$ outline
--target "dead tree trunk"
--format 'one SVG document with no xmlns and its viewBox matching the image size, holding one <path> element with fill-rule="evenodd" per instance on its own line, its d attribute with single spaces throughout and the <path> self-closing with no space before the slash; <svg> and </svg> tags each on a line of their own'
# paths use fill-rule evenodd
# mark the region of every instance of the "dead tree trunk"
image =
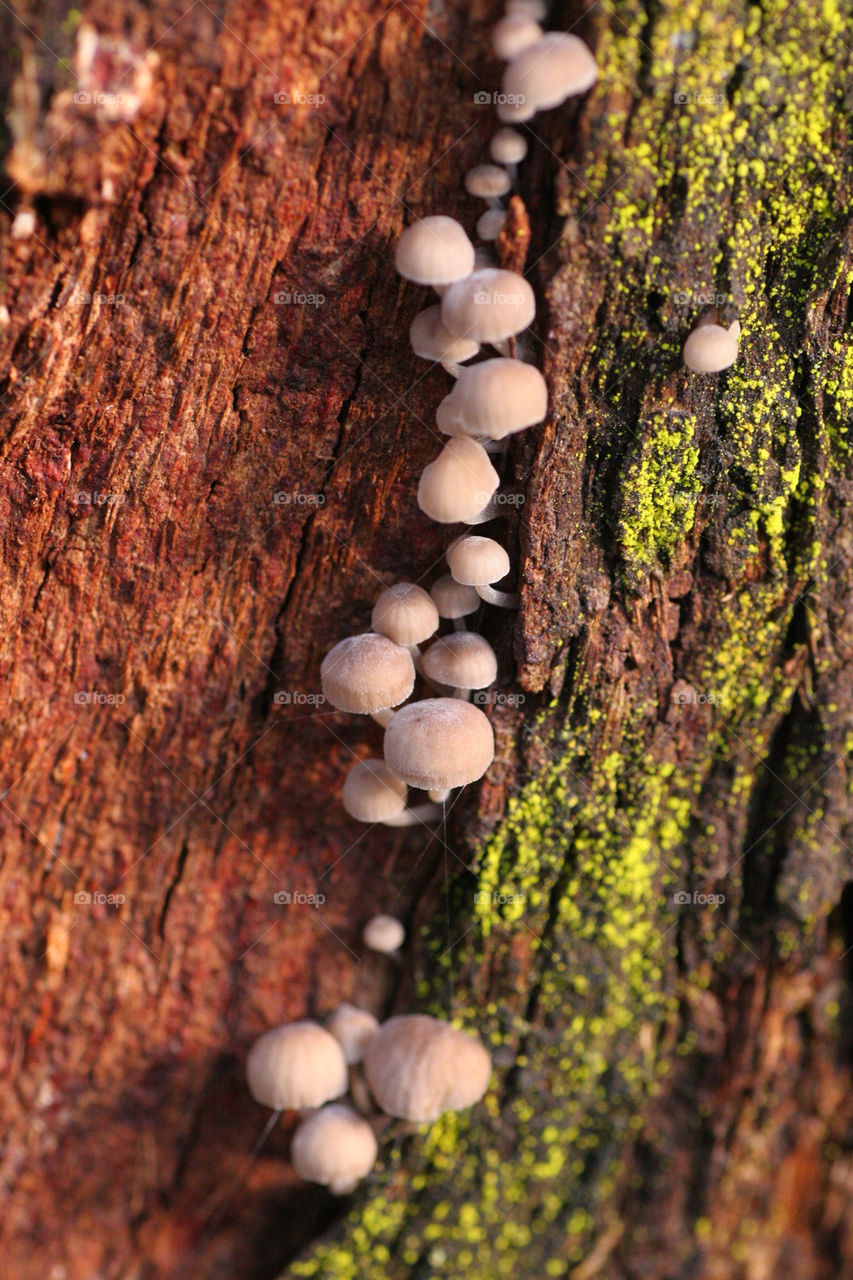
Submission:
<svg viewBox="0 0 853 1280">
<path fill-rule="evenodd" d="M 337 638 L 365 626 L 380 582 L 437 577 L 447 534 L 418 515 L 415 479 L 437 450 L 434 411 L 448 380 L 411 357 L 404 334 L 424 295 L 394 276 L 391 247 L 407 219 L 447 211 L 472 228 L 480 208 L 462 190 L 464 170 L 484 158 L 495 112 L 475 99 L 500 83 L 487 38 L 500 6 L 483 3 L 88 3 L 81 13 L 41 0 L 8 14 L 2 347 L 2 904 L 5 976 L 2 1257 L 17 1280 L 206 1278 L 375 1277 L 827 1277 L 851 1272 L 850 1093 L 851 802 L 845 753 L 853 735 L 851 489 L 850 3 L 655 0 L 557 5 L 548 23 L 587 38 L 603 72 L 588 100 L 536 119 L 519 189 L 532 225 L 527 268 L 541 300 L 535 342 L 552 391 L 549 423 L 513 442 L 505 475 L 508 544 L 519 567 L 521 611 L 484 620 L 500 658 L 496 765 L 438 840 L 349 824 L 336 798 L 352 754 L 379 747 L 379 730 L 315 705 L 320 657 Z M 344 1206 L 292 1178 L 283 1123 L 233 1200 L 223 1203 L 265 1119 L 243 1087 L 244 1051 L 260 1030 L 353 997 L 459 1016 L 491 1042 L 497 1071 L 486 1105 L 417 1136 L 390 1137 L 377 1176 Z M 743 324 L 740 361 L 720 377 L 687 375 L 678 357 L 686 332 L 710 308 Z M 412 938 L 400 969 L 364 960 L 360 928 L 377 909 L 405 917 Z"/>
</svg>

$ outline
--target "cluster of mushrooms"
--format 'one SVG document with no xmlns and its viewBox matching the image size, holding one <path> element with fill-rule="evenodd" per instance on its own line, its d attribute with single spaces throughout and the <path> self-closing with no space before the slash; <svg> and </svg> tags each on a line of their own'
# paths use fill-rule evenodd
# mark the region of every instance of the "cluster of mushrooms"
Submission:
<svg viewBox="0 0 853 1280">
<path fill-rule="evenodd" d="M 464 177 L 467 193 L 488 203 L 475 226 L 483 246 L 476 249 L 458 220 L 442 215 L 426 216 L 405 229 L 396 245 L 395 268 L 405 280 L 433 290 L 439 300 L 416 314 L 409 331 L 415 355 L 443 366 L 456 383 L 437 408 L 437 427 L 449 440 L 420 476 L 416 498 L 421 511 L 439 524 L 477 526 L 498 516 L 500 478 L 491 458 L 505 451 L 510 436 L 544 421 L 548 407 L 546 380 L 518 347 L 519 338 L 535 319 L 535 294 L 524 276 L 499 266 L 488 246 L 499 237 L 507 215 L 500 199 L 510 193 L 529 143 L 514 126 L 591 88 L 598 74 L 594 57 L 582 40 L 570 34 L 542 31 L 545 0 L 510 0 L 493 33 L 494 52 L 507 63 L 496 110 L 502 123 L 490 140 L 491 163 L 478 164 Z M 341 640 L 320 665 L 326 702 L 340 711 L 373 717 L 384 729 L 383 757 L 363 759 L 352 767 L 343 783 L 342 802 L 349 816 L 364 823 L 404 826 L 438 820 L 451 791 L 481 778 L 494 760 L 494 734 L 486 714 L 469 701 L 472 691 L 487 689 L 497 679 L 497 657 L 488 642 L 464 622 L 485 603 L 504 608 L 516 607 L 517 596 L 496 586 L 510 573 L 509 555 L 497 540 L 466 531 L 449 543 L 446 574 L 427 589 L 401 581 L 382 590 L 373 608 L 370 631 Z M 377 1119 L 363 1085 L 386 1115 L 421 1124 L 482 1099 L 492 1070 L 488 1053 L 476 1038 L 425 1014 L 393 1017 L 380 1026 L 372 1013 L 342 1003 L 324 1026 L 303 1020 L 262 1034 L 249 1053 L 247 1072 L 250 1091 L 265 1106 L 304 1112 L 292 1144 L 293 1165 L 300 1176 L 346 1194 L 371 1170 L 377 1155 Z M 715 373 L 737 359 L 738 323 L 723 329 L 712 314 L 701 320 L 684 345 L 683 362 L 694 371 Z M 404 941 L 401 923 L 381 915 L 368 924 L 364 941 L 376 950 L 394 952 Z M 427 792 L 427 802 L 410 805 L 409 788 Z M 410 700 L 419 676 L 431 696 Z M 349 1087 L 360 1108 L 338 1102 Z M 453 628 L 439 637 L 442 619 Z"/>
</svg>

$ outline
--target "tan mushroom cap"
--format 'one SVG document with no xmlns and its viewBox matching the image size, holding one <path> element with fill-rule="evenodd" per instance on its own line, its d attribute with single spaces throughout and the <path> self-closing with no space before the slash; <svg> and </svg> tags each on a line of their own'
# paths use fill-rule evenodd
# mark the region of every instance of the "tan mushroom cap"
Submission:
<svg viewBox="0 0 853 1280">
<path fill-rule="evenodd" d="M 372 611 L 372 624 L 374 631 L 386 636 L 396 644 L 403 646 L 418 645 L 434 634 L 439 624 L 439 616 L 433 600 L 427 591 L 415 584 L 402 581 L 384 589 L 380 594 Z"/>
<path fill-rule="evenodd" d="M 405 783 L 394 775 L 383 760 L 371 758 L 359 762 L 348 772 L 342 791 L 342 803 L 347 813 L 359 821 L 370 823 L 379 823 L 401 814 L 406 807 L 408 791 Z"/>
<path fill-rule="evenodd" d="M 442 618 L 453 620 L 467 616 L 477 611 L 481 603 L 481 599 L 473 587 L 456 582 L 452 575 L 448 574 L 439 578 L 429 591 Z"/>
<path fill-rule="evenodd" d="M 486 268 L 449 287 L 442 298 L 441 313 L 443 322 L 451 332 L 491 343 L 504 340 L 517 334 L 530 325 L 535 317 L 535 296 L 528 281 L 515 272 L 499 268 Z"/>
<path fill-rule="evenodd" d="M 369 633 L 343 639 L 331 649 L 321 664 L 321 685 L 326 699 L 337 709 L 359 714 L 369 714 L 396 706 L 410 696 L 414 687 L 415 671 L 410 653 L 384 636 Z"/>
<path fill-rule="evenodd" d="M 352 1065 L 362 1061 L 368 1043 L 380 1026 L 374 1015 L 347 1002 L 341 1002 L 326 1020 L 327 1028 L 341 1046 L 347 1064 Z"/>
<path fill-rule="evenodd" d="M 417 356 L 436 362 L 449 362 L 462 363 L 472 358 L 480 351 L 480 344 L 472 339 L 451 334 L 441 320 L 441 309 L 438 303 L 418 313 L 412 322 L 409 332 L 412 349 Z"/>
<path fill-rule="evenodd" d="M 397 713 L 385 733 L 384 756 L 391 769 L 412 786 L 425 790 L 446 790 L 476 781 L 486 772 L 494 757 L 494 737 L 491 725 L 482 711 L 466 702 L 451 698 L 432 698 L 410 704 Z"/>
<path fill-rule="evenodd" d="M 460 436 L 450 439 L 436 459 L 424 469 L 419 482 L 417 499 L 420 509 L 430 518 L 440 523 L 455 523 L 470 520 L 484 509 L 499 486 L 500 478 L 483 447 L 470 438 Z"/>
<path fill-rule="evenodd" d="M 419 284 L 442 287 L 464 278 L 474 270 L 474 249 L 463 227 L 455 219 L 442 215 L 424 217 L 404 230 L 396 247 L 395 262 L 398 273 L 405 278 Z"/>
<path fill-rule="evenodd" d="M 499 357 L 484 361 L 461 372 L 452 391 L 442 400 L 437 411 L 437 425 L 443 433 L 455 436 L 463 433 L 486 436 L 497 440 L 542 422 L 547 415 L 548 395 L 546 382 L 538 368 L 522 361 Z"/>
<path fill-rule="evenodd" d="M 365 945 L 370 949 L 383 954 L 391 954 L 395 952 L 402 946 L 405 939 L 405 929 L 401 922 L 396 918 L 386 914 L 378 914 L 370 919 L 365 926 L 362 935 Z"/>
<path fill-rule="evenodd" d="M 456 688 L 470 690 L 483 689 L 493 683 L 497 676 L 497 657 L 491 645 L 480 635 L 473 632 L 460 631 L 436 640 L 423 654 L 423 674 L 431 680 Z"/>
<path fill-rule="evenodd" d="M 706 373 L 719 372 L 733 365 L 738 357 L 738 339 L 740 328 L 738 321 L 728 328 L 712 323 L 702 323 L 688 336 L 683 349 L 683 360 L 686 366 L 693 371 Z"/>
<path fill-rule="evenodd" d="M 530 16 L 520 12 L 506 14 L 497 22 L 492 32 L 492 45 L 497 58 L 508 61 L 516 57 L 542 36 L 542 29 L 538 22 Z"/>
<path fill-rule="evenodd" d="M 479 1040 L 435 1018 L 418 1014 L 393 1017 L 383 1024 L 372 1040 L 365 1056 L 365 1070 L 369 1086 L 377 1103 L 386 1114 L 417 1123 L 430 1123 L 447 1111 L 457 1111 L 473 1105 L 483 1097 L 488 1087 L 491 1073 L 491 1061 L 488 1053 Z"/>
<path fill-rule="evenodd" d="M 375 1164 L 378 1148 L 373 1130 L 366 1120 L 345 1104 L 333 1104 L 316 1112 L 301 1123 L 294 1134 L 291 1147 L 291 1159 L 296 1173 L 304 1180 L 327 1186 L 335 1194 L 341 1195 L 350 1193 L 360 1180 L 368 1174 Z"/>
<path fill-rule="evenodd" d="M 500 102 L 497 108 L 499 119 L 507 121 L 523 121 L 531 119 L 536 113 L 559 105 L 571 96 L 586 92 L 597 81 L 598 69 L 594 58 L 586 43 L 572 34 L 549 31 L 508 64 L 504 73 L 502 88 L 506 101 Z"/>
<path fill-rule="evenodd" d="M 511 185 L 511 181 L 506 169 L 494 164 L 480 164 L 469 170 L 465 177 L 465 186 L 468 193 L 474 196 L 484 198 L 494 198 L 502 196 L 509 192 Z"/>
<path fill-rule="evenodd" d="M 505 9 L 506 14 L 516 14 L 521 13 L 541 23 L 548 15 L 548 5 L 545 0 L 506 0 Z"/>
<path fill-rule="evenodd" d="M 476 233 L 483 241 L 492 241 L 497 239 L 505 224 L 507 215 L 505 210 L 496 208 L 486 210 L 478 219 L 476 225 Z"/>
<path fill-rule="evenodd" d="M 527 154 L 528 144 L 526 138 L 518 131 L 508 126 L 504 126 L 496 131 L 490 142 L 490 153 L 495 161 L 500 164 L 516 164 L 522 161 Z"/>
<path fill-rule="evenodd" d="M 259 1037 L 249 1051 L 246 1067 L 248 1087 L 257 1101 L 275 1110 L 296 1109 L 318 1106 L 345 1093 L 348 1085 L 347 1068 L 342 1049 L 337 1040 L 324 1028 L 312 1021 L 299 1021 L 275 1028 Z"/>
<path fill-rule="evenodd" d="M 510 564 L 508 553 L 495 540 L 477 535 L 468 535 L 456 540 L 447 553 L 447 561 L 452 575 L 456 581 L 474 587 L 486 586 L 501 580 L 509 572 Z"/>
</svg>

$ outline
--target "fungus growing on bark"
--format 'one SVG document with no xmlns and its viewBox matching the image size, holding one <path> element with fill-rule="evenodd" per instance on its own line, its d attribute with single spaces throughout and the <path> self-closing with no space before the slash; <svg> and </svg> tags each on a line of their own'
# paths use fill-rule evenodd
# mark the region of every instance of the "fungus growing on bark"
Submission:
<svg viewBox="0 0 853 1280">
<path fill-rule="evenodd" d="M 442 288 L 469 275 L 474 269 L 474 248 L 462 226 L 455 219 L 442 215 L 424 217 L 404 230 L 397 244 L 395 256 L 396 270 L 404 278 L 419 284 Z"/>
<path fill-rule="evenodd" d="M 326 1027 L 340 1045 L 345 1059 L 348 1065 L 359 1064 L 363 1059 L 367 1044 L 378 1029 L 379 1024 L 374 1015 L 347 1002 L 341 1002 L 326 1020 Z"/>
<path fill-rule="evenodd" d="M 384 726 L 393 714 L 393 708 L 410 696 L 414 688 L 415 672 L 413 661 L 408 650 L 395 644 L 385 636 L 368 633 L 343 639 L 331 649 L 321 664 L 321 683 L 324 696 L 337 709 L 357 714 L 371 714 Z"/>
<path fill-rule="evenodd" d="M 412 786 L 431 792 L 443 792 L 476 781 L 486 772 L 494 757 L 494 737 L 491 724 L 479 709 L 466 702 L 450 698 L 434 698 L 412 703 L 400 711 L 385 733 L 384 756 L 390 768 Z"/>
<path fill-rule="evenodd" d="M 509 61 L 518 56 L 527 48 L 541 37 L 543 33 L 540 24 L 529 16 L 521 12 L 506 14 L 497 22 L 492 31 L 492 46 L 497 57 L 505 61 Z"/>
<path fill-rule="evenodd" d="M 467 697 L 471 690 L 484 689 L 494 682 L 497 676 L 497 658 L 491 645 L 481 635 L 466 631 L 460 631 L 434 641 L 423 655 L 423 674 L 431 682 L 447 688 L 454 697 Z"/>
<path fill-rule="evenodd" d="M 450 286 L 442 297 L 441 316 L 446 327 L 453 333 L 465 335 L 478 341 L 495 344 L 514 336 L 530 325 L 535 317 L 535 298 L 531 286 L 522 275 L 500 268 L 485 268 Z"/>
<path fill-rule="evenodd" d="M 351 1193 L 359 1181 L 367 1175 L 374 1166 L 378 1149 L 374 1132 L 366 1120 L 346 1105 L 334 1104 L 323 1108 L 304 1120 L 294 1133 L 291 1148 L 291 1159 L 296 1173 L 304 1180 L 327 1186 L 333 1194 L 343 1195 Z"/>
<path fill-rule="evenodd" d="M 347 1088 L 347 1066 L 340 1044 L 328 1031 L 313 1021 L 306 1020 L 279 1026 L 263 1034 L 254 1043 L 247 1056 L 246 1070 L 248 1086 L 255 1100 L 277 1111 L 319 1106 L 345 1093 Z"/>
<path fill-rule="evenodd" d="M 498 118 L 505 121 L 527 121 L 539 111 L 558 106 L 568 98 L 585 92 L 596 83 L 598 70 L 594 57 L 585 43 L 573 34 L 548 31 L 507 64 L 502 82 L 503 96 L 497 107 Z"/>
<path fill-rule="evenodd" d="M 483 600 L 499 607 L 516 608 L 518 601 L 517 595 L 496 590 L 492 584 L 502 579 L 509 571 L 510 566 L 509 557 L 504 548 L 492 539 L 470 534 L 456 540 L 448 550 L 446 558 L 452 575 L 456 581 L 474 587 Z"/>
<path fill-rule="evenodd" d="M 384 589 L 380 594 L 373 609 L 371 621 L 374 631 L 384 635 L 398 645 L 411 649 L 431 637 L 439 627 L 439 615 L 433 600 L 427 591 L 413 583 L 401 582 Z"/>
<path fill-rule="evenodd" d="M 436 423 L 443 433 L 453 436 L 461 434 L 484 436 L 497 440 L 542 422 L 547 414 L 548 400 L 547 385 L 539 369 L 522 361 L 499 357 L 484 361 L 462 372 L 454 388 L 438 406 Z"/>
<path fill-rule="evenodd" d="M 465 629 L 464 618 L 477 611 L 481 602 L 475 588 L 457 582 L 450 574 L 442 576 L 431 588 L 430 593 L 441 617 L 452 621 L 455 629 Z"/>
<path fill-rule="evenodd" d="M 497 163 L 507 166 L 515 166 L 525 158 L 528 150 L 528 144 L 526 138 L 517 129 L 507 126 L 498 129 L 492 137 L 490 143 L 490 154 Z"/>
<path fill-rule="evenodd" d="M 491 1073 L 491 1059 L 479 1040 L 436 1018 L 416 1014 L 393 1017 L 383 1024 L 368 1046 L 364 1065 L 369 1086 L 378 1105 L 387 1114 L 416 1123 L 430 1123 L 445 1112 L 462 1110 L 478 1102 L 487 1090 Z"/>
<path fill-rule="evenodd" d="M 695 372 L 706 373 L 719 372 L 733 365 L 738 357 L 738 341 L 740 333 L 740 325 L 737 320 L 727 328 L 708 320 L 702 320 L 688 337 L 683 347 L 683 360 L 686 367 Z"/>
<path fill-rule="evenodd" d="M 495 241 L 506 223 L 506 212 L 499 208 L 487 209 L 476 222 L 476 234 L 484 241 Z"/>
<path fill-rule="evenodd" d="M 359 821 L 372 824 L 377 823 L 391 827 L 405 827 L 427 822 L 440 814 L 435 804 L 407 808 L 408 790 L 406 784 L 391 771 L 383 760 L 371 758 L 359 762 L 349 771 L 342 790 L 343 807 L 349 815 Z"/>
<path fill-rule="evenodd" d="M 410 327 L 410 340 L 414 353 L 421 358 L 440 363 L 451 376 L 458 378 L 461 365 L 475 356 L 480 351 L 480 344 L 472 339 L 453 335 L 442 322 L 440 304 L 434 304 L 416 315 Z"/>
<path fill-rule="evenodd" d="M 440 523 L 475 523 L 500 485 L 500 478 L 481 445 L 467 437 L 459 436 L 449 440 L 437 458 L 424 469 L 419 482 L 417 499 L 420 509 L 432 519 Z"/>
<path fill-rule="evenodd" d="M 363 941 L 368 948 L 374 951 L 385 954 L 392 954 L 398 951 L 405 939 L 405 931 L 401 922 L 394 917 L 384 914 L 378 914 L 370 919 L 363 929 Z"/>
<path fill-rule="evenodd" d="M 500 197 L 508 193 L 511 186 L 510 178 L 506 168 L 493 164 L 480 164 L 471 169 L 465 176 L 465 186 L 468 193 L 476 197 L 486 199 L 498 205 Z"/>
</svg>

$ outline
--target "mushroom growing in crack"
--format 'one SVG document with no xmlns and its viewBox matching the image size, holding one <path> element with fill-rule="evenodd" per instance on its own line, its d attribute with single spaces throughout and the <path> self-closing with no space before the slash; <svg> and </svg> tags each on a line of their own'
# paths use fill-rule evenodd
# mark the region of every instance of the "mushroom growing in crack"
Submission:
<svg viewBox="0 0 853 1280">
<path fill-rule="evenodd" d="M 365 945 L 370 949 L 382 954 L 391 955 L 399 951 L 405 939 L 405 929 L 401 922 L 396 918 L 386 914 L 378 914 L 370 919 L 365 926 L 362 934 Z"/>
<path fill-rule="evenodd" d="M 442 693 L 448 692 L 452 697 L 468 699 L 471 691 L 485 689 L 497 679 L 497 658 L 491 645 L 479 634 L 466 631 L 459 631 L 433 642 L 423 655 L 423 675 Z"/>
<path fill-rule="evenodd" d="M 322 691 L 328 702 L 337 709 L 357 714 L 371 714 L 384 728 L 393 716 L 393 709 L 411 695 L 415 680 L 414 664 L 410 652 L 382 635 L 367 633 L 342 640 L 331 649 L 321 664 Z"/>
<path fill-rule="evenodd" d="M 450 620 L 456 630 L 466 630 L 464 619 L 477 611 L 481 604 L 481 599 L 474 588 L 457 582 L 450 574 L 445 574 L 430 588 L 430 593 L 437 607 L 440 617 Z"/>
<path fill-rule="evenodd" d="M 508 125 L 497 129 L 490 141 L 490 154 L 496 162 L 505 166 L 513 177 L 515 168 L 526 156 L 528 149 L 528 144 L 524 135 Z"/>
<path fill-rule="evenodd" d="M 501 207 L 487 209 L 478 219 L 476 225 L 476 232 L 480 239 L 489 242 L 497 239 L 506 222 L 506 213 Z"/>
<path fill-rule="evenodd" d="M 418 506 L 429 518 L 439 523 L 477 523 L 491 516 L 483 514 L 499 486 L 500 478 L 483 447 L 468 437 L 458 436 L 450 439 L 436 459 L 425 468 L 420 478 L 417 496 Z"/>
<path fill-rule="evenodd" d="M 409 650 L 416 668 L 419 669 L 420 654 L 419 645 L 435 634 L 439 625 L 439 615 L 434 602 L 428 592 L 415 584 L 403 582 L 384 589 L 380 594 L 373 609 L 371 622 L 374 630 Z"/>
<path fill-rule="evenodd" d="M 378 1150 L 375 1135 L 369 1123 L 345 1104 L 334 1104 L 323 1108 L 304 1120 L 295 1131 L 291 1146 L 291 1159 L 296 1173 L 304 1180 L 327 1186 L 334 1195 L 346 1195 L 353 1191 L 358 1182 L 366 1176 L 374 1166 Z"/>
<path fill-rule="evenodd" d="M 547 383 L 537 367 L 518 360 L 496 357 L 482 362 L 463 371 L 455 386 L 439 405 L 436 420 L 440 431 L 451 436 L 463 434 L 499 441 L 510 435 L 542 422 L 547 415 L 548 401 Z"/>
<path fill-rule="evenodd" d="M 348 1066 L 359 1064 L 363 1059 L 367 1044 L 378 1029 L 379 1024 L 374 1015 L 347 1002 L 341 1002 L 326 1019 L 326 1027 L 340 1045 Z"/>
<path fill-rule="evenodd" d="M 413 703 L 402 709 L 386 730 L 384 742 L 384 757 L 390 768 L 412 786 L 428 791 L 434 800 L 445 799 L 450 790 L 478 780 L 486 772 L 494 757 L 494 736 L 490 722 L 479 709 L 466 702 L 450 698 L 432 698 Z"/>
<path fill-rule="evenodd" d="M 683 350 L 683 362 L 693 372 L 714 373 L 730 368 L 738 359 L 738 341 L 740 333 L 740 323 L 736 321 L 726 328 L 716 323 L 709 317 L 700 322 L 687 338 Z"/>
<path fill-rule="evenodd" d="M 521 12 L 507 13 L 492 28 L 492 46 L 497 57 L 504 61 L 510 61 L 517 57 L 542 36 L 542 29 L 538 22 L 528 15 Z"/>
<path fill-rule="evenodd" d="M 347 1088 L 347 1065 L 340 1044 L 328 1031 L 313 1021 L 305 1020 L 279 1026 L 261 1035 L 254 1043 L 248 1054 L 246 1068 L 248 1086 L 255 1100 L 277 1111 L 315 1107 L 343 1095 Z"/>
<path fill-rule="evenodd" d="M 455 219 L 442 215 L 433 215 L 421 219 L 404 230 L 396 246 L 395 261 L 397 271 L 405 279 L 443 291 L 445 287 L 468 276 L 474 270 L 475 254 L 474 248 L 463 227 Z"/>
<path fill-rule="evenodd" d="M 500 268 L 485 268 L 450 286 L 443 296 L 441 307 L 442 321 L 451 332 L 493 345 L 504 354 L 509 354 L 502 344 L 529 326 L 535 318 L 535 297 L 531 286 L 524 277 L 514 272 Z"/>
<path fill-rule="evenodd" d="M 452 575 L 456 581 L 474 587 L 483 600 L 498 607 L 515 608 L 518 603 L 517 595 L 497 590 L 492 584 L 501 580 L 510 570 L 509 555 L 494 539 L 470 534 L 456 540 L 448 550 L 446 558 Z"/>
<path fill-rule="evenodd" d="M 597 62 L 588 47 L 580 38 L 568 33 L 547 32 L 506 65 L 502 84 L 503 96 L 497 107 L 497 114 L 502 121 L 521 122 L 529 120 L 539 111 L 556 107 L 570 97 L 584 93 L 595 84 L 598 74 Z"/>
<path fill-rule="evenodd" d="M 365 1056 L 365 1071 L 371 1091 L 380 1108 L 387 1114 L 415 1123 L 431 1123 L 445 1112 L 462 1110 L 475 1104 L 486 1094 L 491 1074 L 491 1057 L 478 1039 L 436 1018 L 416 1014 L 393 1017 L 383 1024 L 371 1041 Z"/>
<path fill-rule="evenodd" d="M 480 351 L 480 344 L 472 339 L 453 335 L 442 322 L 440 304 L 435 304 L 416 314 L 409 331 L 411 346 L 417 356 L 441 364 L 452 377 L 458 377 L 463 363 L 473 358 Z"/>
<path fill-rule="evenodd" d="M 479 164 L 467 172 L 464 182 L 466 189 L 473 196 L 487 200 L 493 209 L 500 208 L 500 197 L 507 194 L 511 187 L 510 177 L 506 169 L 494 164 Z"/>
<path fill-rule="evenodd" d="M 408 790 L 406 783 L 396 776 L 383 760 L 371 758 L 356 763 L 346 776 L 342 792 L 342 804 L 347 813 L 358 821 L 392 827 L 405 827 L 427 822 L 441 815 L 435 804 L 425 804 L 411 808 L 407 808 Z"/>
</svg>

